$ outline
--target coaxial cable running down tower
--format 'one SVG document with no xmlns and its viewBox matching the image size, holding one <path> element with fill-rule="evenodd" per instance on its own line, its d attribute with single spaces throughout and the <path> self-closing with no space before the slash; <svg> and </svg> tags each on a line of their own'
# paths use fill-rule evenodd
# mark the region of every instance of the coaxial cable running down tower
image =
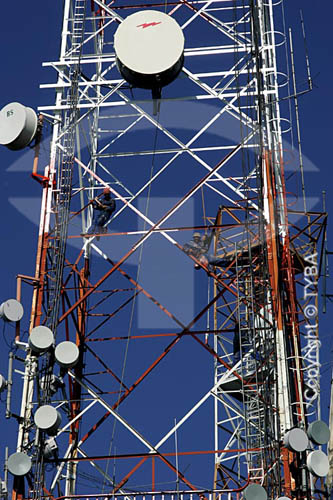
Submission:
<svg viewBox="0 0 333 500">
<path fill-rule="evenodd" d="M 329 441 L 329 429 L 321 418 L 319 388 L 318 287 L 327 214 L 289 208 L 285 179 L 285 149 L 283 125 L 288 122 L 288 75 L 284 75 L 286 37 L 281 22 L 284 6 L 280 0 L 201 0 L 144 4 L 78 0 L 65 0 L 59 60 L 43 64 L 55 71 L 55 81 L 41 86 L 55 89 L 55 104 L 41 105 L 38 111 L 53 121 L 49 165 L 34 164 L 34 176 L 41 182 L 42 196 L 35 276 L 21 278 L 33 286 L 28 344 L 20 339 L 19 319 L 4 309 L 4 320 L 17 322 L 15 345 L 25 351 L 22 397 L 19 409 L 14 398 L 7 398 L 7 417 L 15 416 L 18 424 L 17 450 L 9 450 L 8 466 L 13 499 L 128 498 L 159 500 L 230 499 L 325 498 L 328 459 L 322 448 Z M 26 146 L 32 139 L 31 126 L 26 140 L 12 138 L 3 144 Z M 8 382 L 0 380 L 3 391 L 18 383 L 11 367 Z M 12 352 L 10 363 L 21 364 L 23 359 Z"/>
</svg>

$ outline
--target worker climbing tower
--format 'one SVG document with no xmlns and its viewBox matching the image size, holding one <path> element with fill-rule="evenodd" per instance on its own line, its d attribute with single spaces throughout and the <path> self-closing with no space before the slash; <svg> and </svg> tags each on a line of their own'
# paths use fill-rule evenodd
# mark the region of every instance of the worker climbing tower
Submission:
<svg viewBox="0 0 333 500">
<path fill-rule="evenodd" d="M 16 102 L 1 112 L 0 141 L 14 150 L 33 144 L 35 151 L 32 177 L 40 183 L 42 193 L 35 276 L 18 276 L 18 297 L 0 307 L 3 320 L 17 322 L 7 381 L 0 379 L 0 391 L 7 390 L 6 417 L 17 419 L 17 446 L 9 450 L 5 468 L 13 500 L 111 498 L 146 500 L 240 500 L 326 498 L 325 478 L 329 466 L 325 449 L 330 434 L 320 412 L 318 313 L 318 286 L 326 228 L 326 213 L 308 211 L 304 191 L 302 208 L 289 207 L 285 182 L 286 137 L 292 133 L 289 102 L 294 103 L 297 117 L 297 90 L 285 56 L 294 68 L 291 34 L 286 34 L 283 0 L 189 0 L 144 3 L 97 0 L 64 0 L 60 58 L 43 64 L 54 71 L 54 80 L 40 87 L 55 90 L 55 102 L 41 104 L 38 117 Z M 38 154 L 45 120 L 52 123 L 49 160 L 44 165 Z M 21 283 L 32 285 L 30 322 L 20 311 Z M 1 130 L 19 113 L 30 118 L 23 126 L 10 125 L 11 135 Z M 29 342 L 20 339 L 20 323 L 29 323 Z M 96 223 L 96 210 L 104 214 L 103 222 Z M 11 390 L 13 385 L 21 400 L 19 405 Z M 299 177 L 304 181 L 300 151 Z M 198 242 L 188 244 L 194 230 Z M 22 385 L 16 373 L 24 371 Z"/>
</svg>

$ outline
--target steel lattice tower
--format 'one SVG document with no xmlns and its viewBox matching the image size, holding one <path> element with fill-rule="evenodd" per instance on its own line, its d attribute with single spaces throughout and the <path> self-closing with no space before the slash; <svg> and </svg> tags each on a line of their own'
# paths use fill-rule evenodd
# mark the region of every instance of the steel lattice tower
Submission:
<svg viewBox="0 0 333 500">
<path fill-rule="evenodd" d="M 40 225 L 30 324 L 30 328 L 45 324 L 54 333 L 56 345 L 63 341 L 73 341 L 79 349 L 79 362 L 70 370 L 57 367 L 53 350 L 39 356 L 27 350 L 17 448 L 32 458 L 32 469 L 26 477 L 14 477 L 13 499 L 114 497 L 163 499 L 221 498 L 238 499 L 249 484 L 263 485 L 269 498 L 324 496 L 324 485 L 313 480 L 305 466 L 306 454 L 292 452 L 283 444 L 284 433 L 295 427 L 306 429 L 310 418 L 320 418 L 319 403 L 313 396 L 310 407 L 301 331 L 312 326 L 303 310 L 317 294 L 317 281 L 311 280 L 307 301 L 301 303 L 297 276 L 308 266 L 318 266 L 327 215 L 307 212 L 288 215 L 286 197 L 280 103 L 282 91 L 276 53 L 281 45 L 281 2 L 270 0 L 202 0 L 144 4 L 78 0 L 65 0 L 59 60 L 44 64 L 55 71 L 56 82 L 41 86 L 55 89 L 55 104 L 40 106 L 40 112 L 53 121 L 50 161 L 43 173 Z M 147 90 L 132 88 L 118 74 L 112 40 L 118 26 L 130 13 L 150 8 L 160 10 L 174 17 L 185 33 L 185 63 L 179 78 L 163 90 L 159 109 Z M 97 237 L 88 233 L 92 220 L 91 200 L 107 186 L 118 204 L 107 234 Z M 36 411 L 41 405 L 55 406 L 62 415 L 62 424 L 52 440 L 53 453 L 44 453 L 50 438 L 33 424 Z M 184 245 L 194 229 L 205 233 L 210 241 L 210 264 L 184 253 Z M 193 316 L 184 313 L 174 297 L 191 297 L 196 286 Z M 177 270 L 195 265 L 201 270 L 188 283 Z M 146 250 L 159 255 L 162 271 L 144 258 Z M 160 273 L 161 286 L 151 291 L 149 275 Z M 186 219 L 190 210 L 195 212 L 190 224 Z"/>
</svg>

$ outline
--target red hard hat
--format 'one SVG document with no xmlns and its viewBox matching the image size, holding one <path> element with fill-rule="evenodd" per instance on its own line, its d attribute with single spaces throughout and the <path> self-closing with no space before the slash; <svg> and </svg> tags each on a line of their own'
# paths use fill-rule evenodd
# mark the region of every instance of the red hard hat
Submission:
<svg viewBox="0 0 333 500">
<path fill-rule="evenodd" d="M 110 194 L 111 193 L 110 188 L 106 187 L 105 189 L 104 187 L 103 194 L 105 195 L 106 194 Z"/>
</svg>

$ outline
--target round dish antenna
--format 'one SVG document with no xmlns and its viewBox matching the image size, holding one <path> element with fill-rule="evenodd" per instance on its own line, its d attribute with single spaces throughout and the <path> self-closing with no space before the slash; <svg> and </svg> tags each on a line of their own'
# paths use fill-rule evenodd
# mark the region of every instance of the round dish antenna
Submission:
<svg viewBox="0 0 333 500">
<path fill-rule="evenodd" d="M 19 321 L 22 319 L 24 312 L 23 307 L 20 302 L 15 299 L 8 299 L 7 301 L 3 302 L 0 306 L 0 318 L 4 319 L 6 321 L 12 321 L 14 322 Z"/>
<path fill-rule="evenodd" d="M 40 354 L 46 352 L 52 346 L 54 341 L 54 337 L 52 331 L 48 327 L 40 325 L 33 328 L 30 333 L 28 341 L 30 347 L 35 354 Z"/>
<path fill-rule="evenodd" d="M 0 144 L 1 144 L 12 150 L 20 150 L 27 146 L 33 139 L 37 131 L 38 119 L 36 114 L 33 109 L 24 106 L 18 102 L 14 102 L 6 105 L 0 112 Z"/>
<path fill-rule="evenodd" d="M 15 476 L 23 476 L 27 474 L 31 469 L 32 463 L 31 459 L 26 453 L 20 452 L 16 452 L 11 455 L 8 460 L 8 468 L 9 472 Z"/>
<path fill-rule="evenodd" d="M 176 21 L 167 14 L 153 10 L 143 10 L 128 16 L 120 25 L 115 33 L 114 44 L 118 68 L 123 78 L 136 87 L 151 89 L 160 89 L 174 80 L 182 69 L 184 58 L 184 36 L 182 30 Z"/>
</svg>

